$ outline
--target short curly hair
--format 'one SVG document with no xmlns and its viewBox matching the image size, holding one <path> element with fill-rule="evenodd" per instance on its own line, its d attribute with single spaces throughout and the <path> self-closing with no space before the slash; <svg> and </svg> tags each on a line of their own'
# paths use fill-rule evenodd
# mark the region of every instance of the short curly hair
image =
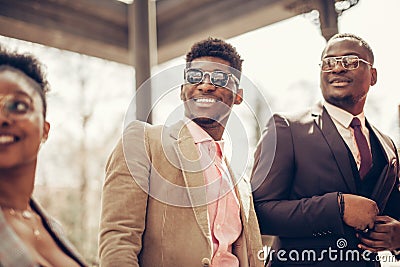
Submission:
<svg viewBox="0 0 400 267">
<path fill-rule="evenodd" d="M 327 44 L 332 41 L 336 39 L 352 39 L 359 42 L 367 51 L 370 58 L 371 64 L 375 63 L 374 62 L 374 54 L 371 47 L 370 46 L 364 39 L 354 34 L 350 33 L 339 33 L 334 35 L 328 40 Z M 325 53 L 326 49 L 327 48 L 325 48 L 322 54 L 322 55 Z"/>
<path fill-rule="evenodd" d="M 45 68 L 43 64 L 33 55 L 28 53 L 19 53 L 15 51 L 8 50 L 4 45 L 0 44 L 0 66 L 6 65 L 12 67 L 21 71 L 33 80 L 39 84 L 40 89 L 37 90 L 42 100 L 43 108 L 43 114 L 46 118 L 47 104 L 46 97 L 46 93 L 50 90 L 50 86 L 48 81 L 47 76 L 44 70 Z"/>
<path fill-rule="evenodd" d="M 209 38 L 197 42 L 192 46 L 190 50 L 186 55 L 186 63 L 190 63 L 197 58 L 210 56 L 212 57 L 216 57 L 220 58 L 229 62 L 231 67 L 241 72 L 242 68 L 242 64 L 243 60 L 236 50 L 232 45 L 221 39 L 209 37 Z"/>
</svg>

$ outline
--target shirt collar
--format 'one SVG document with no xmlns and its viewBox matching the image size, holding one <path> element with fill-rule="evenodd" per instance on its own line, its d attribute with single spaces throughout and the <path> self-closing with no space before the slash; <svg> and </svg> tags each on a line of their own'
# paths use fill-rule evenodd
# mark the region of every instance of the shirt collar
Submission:
<svg viewBox="0 0 400 267">
<path fill-rule="evenodd" d="M 326 101 L 325 100 L 323 104 L 327 111 L 330 116 L 345 128 L 349 128 L 350 124 L 354 117 L 356 117 L 360 119 L 362 127 L 365 127 L 365 118 L 364 111 L 363 111 L 359 114 L 355 116 L 348 112 L 338 107 L 331 104 Z"/>
<path fill-rule="evenodd" d="M 204 142 L 214 142 L 218 143 L 221 149 L 221 150 L 223 154 L 224 148 L 224 140 L 216 141 L 205 131 L 197 124 L 185 116 L 183 120 L 194 140 L 195 144 L 196 144 Z"/>
</svg>

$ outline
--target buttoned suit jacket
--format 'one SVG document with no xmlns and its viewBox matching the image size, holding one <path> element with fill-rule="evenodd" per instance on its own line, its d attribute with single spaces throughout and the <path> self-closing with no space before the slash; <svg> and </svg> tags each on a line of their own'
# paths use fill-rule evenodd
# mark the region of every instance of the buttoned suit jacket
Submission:
<svg viewBox="0 0 400 267">
<path fill-rule="evenodd" d="M 0 267 L 40 267 L 38 265 L 31 256 L 27 247 L 23 243 L 13 229 L 8 225 L 0 206 Z M 88 266 L 72 244 L 67 238 L 59 223 L 49 216 L 41 206 L 33 199 L 31 199 L 30 205 L 37 213 L 41 218 L 46 228 L 59 246 L 65 254 L 73 259 L 81 266 Z"/>
<path fill-rule="evenodd" d="M 103 188 L 99 252 L 101 266 L 140 266 L 144 267 L 195 266 L 210 266 L 212 251 L 210 228 L 208 224 L 208 214 L 204 184 L 204 179 L 199 160 L 199 152 L 189 131 L 182 121 L 169 127 L 153 126 L 136 121 L 131 124 L 112 153 L 106 167 L 106 176 Z M 242 178 L 235 188 L 240 203 L 241 217 L 243 229 L 239 238 L 233 245 L 233 252 L 238 258 L 241 266 L 262 266 L 262 261 L 257 259 L 257 253 L 262 249 L 260 232 L 253 206 L 250 184 Z"/>
<path fill-rule="evenodd" d="M 341 248 L 357 250 L 358 241 L 354 230 L 343 223 L 340 215 L 337 192 L 357 194 L 356 184 L 351 165 L 350 155 L 345 143 L 325 108 L 320 103 L 308 111 L 292 115 L 274 115 L 268 124 L 255 153 L 255 163 L 252 176 L 253 196 L 262 234 L 273 235 L 277 236 L 273 246 L 276 251 L 281 250 L 289 252 L 293 249 L 301 253 L 305 250 L 314 250 L 318 253 L 325 249 L 337 249 Z M 376 183 L 371 198 L 376 201 L 382 215 L 390 215 L 396 219 L 400 218 L 399 193 L 398 158 L 396 150 L 391 139 L 369 124 L 370 134 L 376 136 L 385 157 L 385 165 L 380 176 L 376 178 Z M 334 263 L 326 256 L 322 261 L 299 258 L 292 262 L 288 261 L 284 265 L 316 264 L 312 266 L 337 266 L 338 262 Z M 349 263 L 339 262 L 340 266 L 365 266 L 365 262 L 361 263 L 353 262 Z M 344 241 L 343 245 L 338 243 Z"/>
</svg>

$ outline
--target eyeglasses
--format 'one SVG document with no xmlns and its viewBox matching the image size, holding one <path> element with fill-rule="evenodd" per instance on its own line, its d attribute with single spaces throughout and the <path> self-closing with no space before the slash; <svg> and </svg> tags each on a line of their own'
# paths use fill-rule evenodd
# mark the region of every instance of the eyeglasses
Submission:
<svg viewBox="0 0 400 267">
<path fill-rule="evenodd" d="M 2 113 L 9 118 L 17 120 L 23 119 L 30 115 L 33 111 L 32 104 L 32 102 L 30 98 L 26 96 L 14 95 L 8 95 L 4 96 L 0 96 L 0 112 Z"/>
<path fill-rule="evenodd" d="M 200 69 L 191 68 L 189 69 L 185 69 L 185 80 L 191 84 L 198 84 L 204 81 L 205 75 L 209 75 L 210 82 L 215 86 L 218 87 L 223 87 L 227 88 L 227 86 L 229 82 L 229 78 L 232 78 L 235 83 L 235 87 L 234 89 L 236 90 L 239 84 L 239 80 L 231 73 L 227 73 L 219 70 L 216 70 L 211 72 L 207 72 Z"/>
<path fill-rule="evenodd" d="M 332 72 L 335 67 L 336 69 L 336 67 L 339 61 L 342 65 L 345 69 L 349 70 L 353 70 L 358 68 L 359 66 L 359 62 L 362 62 L 371 66 L 372 66 L 372 64 L 364 59 L 360 59 L 358 56 L 354 55 L 345 55 L 347 56 L 335 57 L 329 57 L 322 59 L 321 64 L 320 62 L 321 71 L 324 72 Z"/>
</svg>

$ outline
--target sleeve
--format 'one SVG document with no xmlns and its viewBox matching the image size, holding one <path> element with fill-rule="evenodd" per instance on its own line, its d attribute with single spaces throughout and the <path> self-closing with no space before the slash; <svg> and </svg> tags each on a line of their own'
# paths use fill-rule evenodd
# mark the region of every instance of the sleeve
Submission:
<svg viewBox="0 0 400 267">
<path fill-rule="evenodd" d="M 102 206 L 100 224 L 99 249 L 100 265 L 104 267 L 113 266 L 139 266 L 138 257 L 142 247 L 142 236 L 145 228 L 146 212 L 148 196 L 147 192 L 148 184 L 148 178 L 150 174 L 150 161 L 146 151 L 147 142 L 143 124 L 136 123 L 129 128 L 124 134 L 122 139 L 117 145 L 109 158 L 106 167 L 106 175 L 102 193 Z"/>
<path fill-rule="evenodd" d="M 274 115 L 274 117 L 269 121 L 255 152 L 255 162 L 252 173 L 252 183 L 255 208 L 262 234 L 290 237 L 310 237 L 318 235 L 335 233 L 343 234 L 344 230 L 337 200 L 337 192 L 331 192 L 319 195 L 297 199 L 289 199 L 293 190 L 292 185 L 297 167 L 291 126 L 288 120 L 279 115 Z M 307 177 L 298 177 L 305 181 Z M 313 171 L 309 171 L 311 176 Z M 258 186 L 254 186 L 256 182 Z"/>
<path fill-rule="evenodd" d="M 387 215 L 397 220 L 400 220 L 400 209 L 399 205 L 400 201 L 400 174 L 399 159 L 396 147 L 393 142 L 394 141 L 391 141 L 393 145 L 393 149 L 395 153 L 396 157 L 395 169 L 394 173 L 395 179 L 395 185 L 391 192 L 384 211 L 382 215 Z"/>
<path fill-rule="evenodd" d="M 395 185 L 390 195 L 384 211 L 382 215 L 387 215 L 397 220 L 398 221 L 400 221 L 400 209 L 399 205 L 400 201 L 400 174 L 399 159 L 398 155 L 397 150 L 393 142 L 394 150 L 396 154 L 396 168 L 397 168 L 395 172 Z M 395 257 L 397 261 L 400 261 L 400 247 L 393 251 L 392 252 Z"/>
</svg>

